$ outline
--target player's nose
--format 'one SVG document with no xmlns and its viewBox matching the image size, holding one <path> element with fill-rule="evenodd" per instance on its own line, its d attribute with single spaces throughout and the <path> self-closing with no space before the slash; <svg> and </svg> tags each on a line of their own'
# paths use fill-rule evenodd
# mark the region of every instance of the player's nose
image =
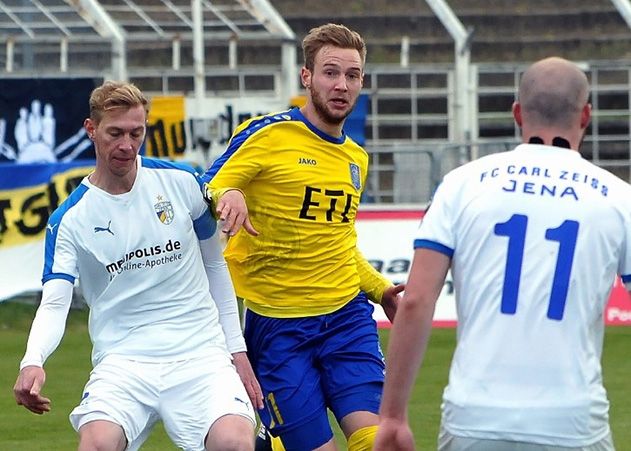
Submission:
<svg viewBox="0 0 631 451">
<path fill-rule="evenodd" d="M 135 143 L 134 139 L 130 136 L 126 136 L 120 141 L 119 146 L 119 148 L 123 150 L 127 150 L 127 151 L 136 149 L 135 148 Z"/>
<path fill-rule="evenodd" d="M 342 76 L 340 77 L 338 77 L 338 78 L 335 85 L 335 89 L 342 91 L 344 91 L 344 92 L 348 90 L 348 87 L 346 77 Z"/>
</svg>

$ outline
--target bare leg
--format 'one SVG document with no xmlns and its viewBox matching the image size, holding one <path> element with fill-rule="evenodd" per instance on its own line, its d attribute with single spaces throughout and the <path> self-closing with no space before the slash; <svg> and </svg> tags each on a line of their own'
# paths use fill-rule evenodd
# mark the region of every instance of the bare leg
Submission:
<svg viewBox="0 0 631 451">
<path fill-rule="evenodd" d="M 127 441 L 123 430 L 121 426 L 112 422 L 104 420 L 95 420 L 84 424 L 79 430 L 80 441 L 79 442 L 78 451 L 124 451 L 127 445 Z"/>
<path fill-rule="evenodd" d="M 213 423 L 206 438 L 205 444 L 207 451 L 254 451 L 255 434 L 254 426 L 249 419 L 239 415 L 225 415 Z"/>
</svg>

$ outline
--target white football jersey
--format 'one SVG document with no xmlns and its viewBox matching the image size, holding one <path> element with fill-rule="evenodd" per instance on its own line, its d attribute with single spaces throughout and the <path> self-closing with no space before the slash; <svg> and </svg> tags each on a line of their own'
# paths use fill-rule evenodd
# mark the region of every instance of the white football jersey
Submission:
<svg viewBox="0 0 631 451">
<path fill-rule="evenodd" d="M 456 297 L 458 323 L 457 344 L 443 401 L 443 425 L 451 434 L 488 439 L 501 439 L 564 446 L 584 446 L 603 438 L 608 432 L 608 401 L 602 382 L 600 362 L 604 330 L 604 310 L 617 273 L 621 274 L 628 289 L 631 277 L 631 187 L 613 175 L 583 159 L 578 152 L 544 145 L 522 144 L 512 151 L 487 156 L 456 169 L 444 178 L 420 227 L 414 244 L 416 248 L 429 248 L 450 256 Z"/>
<path fill-rule="evenodd" d="M 178 360 L 206 354 L 210 346 L 226 347 L 224 335 L 218 320 L 218 310 L 209 293 L 209 285 L 202 261 L 199 240 L 208 238 L 214 234 L 216 226 L 202 197 L 198 180 L 193 172 L 180 165 L 164 161 L 138 157 L 138 173 L 131 192 L 119 195 L 112 195 L 91 184 L 86 176 L 81 184 L 51 216 L 47 232 L 43 281 L 59 278 L 73 282 L 78 277 L 86 301 L 90 308 L 89 330 L 93 345 L 92 361 L 95 366 L 106 354 L 115 354 L 146 361 Z"/>
</svg>

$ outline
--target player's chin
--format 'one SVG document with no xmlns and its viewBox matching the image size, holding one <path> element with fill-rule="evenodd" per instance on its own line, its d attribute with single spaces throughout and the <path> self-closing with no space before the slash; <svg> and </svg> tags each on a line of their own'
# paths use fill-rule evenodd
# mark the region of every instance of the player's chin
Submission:
<svg viewBox="0 0 631 451">
<path fill-rule="evenodd" d="M 349 115 L 351 111 L 349 106 L 349 108 L 343 109 L 335 108 L 337 109 L 330 109 L 329 112 L 329 117 L 330 121 L 329 122 L 338 124 L 343 122 Z"/>
<path fill-rule="evenodd" d="M 124 176 L 132 170 L 135 163 L 135 159 L 131 160 L 124 160 L 120 159 L 118 160 L 113 160 L 110 166 L 113 173 L 118 176 Z"/>
</svg>

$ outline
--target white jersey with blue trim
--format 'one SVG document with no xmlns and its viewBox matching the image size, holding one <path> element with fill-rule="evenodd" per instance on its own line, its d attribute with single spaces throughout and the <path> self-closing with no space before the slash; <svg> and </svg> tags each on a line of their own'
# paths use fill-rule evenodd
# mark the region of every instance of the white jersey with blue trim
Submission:
<svg viewBox="0 0 631 451">
<path fill-rule="evenodd" d="M 85 299 L 90 308 L 89 331 L 94 345 L 92 358 L 95 366 L 106 354 L 115 354 L 146 361 L 183 359 L 206 354 L 211 346 L 226 347 L 224 335 L 218 320 L 218 310 L 211 296 L 198 241 L 207 239 L 215 233 L 216 226 L 201 195 L 199 180 L 191 169 L 174 163 L 138 157 L 138 174 L 130 192 L 114 196 L 91 184 L 86 176 L 81 184 L 51 216 L 47 232 L 43 282 L 57 278 L 73 281 L 78 278 Z"/>
<path fill-rule="evenodd" d="M 620 274 L 628 289 L 631 278 L 631 187 L 617 177 L 585 160 L 575 151 L 542 145 L 522 144 L 512 151 L 484 157 L 454 170 L 444 178 L 420 227 L 414 244 L 416 248 L 430 248 L 451 257 L 458 321 L 457 344 L 443 401 L 443 425 L 451 434 L 486 439 L 501 439 L 564 446 L 583 446 L 596 442 L 608 434 L 608 402 L 602 379 L 600 362 L 604 330 L 604 312 L 616 275 Z"/>
</svg>

